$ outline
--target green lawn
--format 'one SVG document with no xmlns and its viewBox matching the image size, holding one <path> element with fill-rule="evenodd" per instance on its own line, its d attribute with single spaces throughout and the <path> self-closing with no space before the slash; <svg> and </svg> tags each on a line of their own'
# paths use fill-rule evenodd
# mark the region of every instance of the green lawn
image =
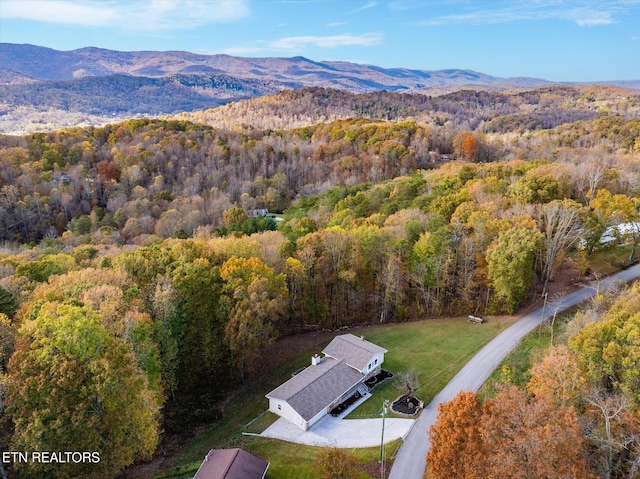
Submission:
<svg viewBox="0 0 640 479">
<path fill-rule="evenodd" d="M 267 479 L 294 479 L 307 478 L 312 479 L 317 478 L 314 468 L 314 464 L 318 455 L 322 449 L 318 447 L 304 446 L 275 440 L 258 438 L 248 444 L 246 450 L 271 462 L 267 475 Z M 356 457 L 358 463 L 364 464 L 380 460 L 380 447 L 373 448 L 351 449 L 347 451 Z M 385 445 L 385 460 L 389 465 L 400 444 L 400 439 L 392 443 Z M 364 479 L 372 477 L 362 472 L 359 478 Z"/>
<path fill-rule="evenodd" d="M 306 477 L 313 478 L 313 464 L 321 448 L 291 444 L 276 440 L 242 435 L 246 425 L 261 414 L 268 406 L 265 394 L 289 378 L 292 372 L 309 363 L 310 356 L 328 344 L 329 340 L 323 339 L 319 344 L 251 383 L 242 392 L 228 402 L 223 420 L 194 439 L 172 462 L 159 477 L 186 478 L 192 477 L 206 453 L 212 448 L 242 447 L 271 463 L 267 477 L 271 479 L 281 479 Z M 465 318 L 456 318 L 387 325 L 349 330 L 352 334 L 360 335 L 388 350 L 383 367 L 395 373 L 411 369 L 418 371 L 421 385 L 416 394 L 427 404 L 433 397 L 477 351 L 510 324 L 510 320 L 491 319 L 482 325 L 467 322 Z M 383 399 L 394 399 L 401 394 L 392 379 L 376 388 L 372 397 L 353 412 L 351 417 L 376 417 L 379 413 Z M 363 464 L 379 459 L 379 448 L 354 450 L 359 462 Z M 266 415 L 247 428 L 252 432 L 273 418 Z M 387 455 L 392 456 L 398 444 L 386 446 Z"/>
<path fill-rule="evenodd" d="M 470 323 L 464 318 L 434 320 L 416 323 L 397 324 L 362 330 L 359 334 L 363 334 L 366 339 L 387 349 L 383 368 L 395 374 L 412 369 L 419 373 L 420 387 L 415 395 L 427 405 L 440 390 L 445 386 L 470 358 L 507 326 L 511 324 L 511 321 L 491 319 L 483 324 Z M 403 393 L 398 387 L 398 379 L 394 377 L 373 389 L 373 397 L 366 401 L 350 414 L 347 418 L 379 417 L 384 398 L 392 401 Z"/>
<path fill-rule="evenodd" d="M 628 259 L 631 250 L 630 246 L 625 245 L 623 246 L 616 246 L 602 249 L 593 253 L 589 259 L 589 266 L 590 272 L 598 277 L 604 277 L 619 272 L 622 266 Z"/>
</svg>

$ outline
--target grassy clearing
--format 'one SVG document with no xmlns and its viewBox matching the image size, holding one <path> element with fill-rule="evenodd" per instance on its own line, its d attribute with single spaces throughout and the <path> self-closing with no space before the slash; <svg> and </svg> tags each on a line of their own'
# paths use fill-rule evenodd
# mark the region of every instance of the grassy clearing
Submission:
<svg viewBox="0 0 640 479">
<path fill-rule="evenodd" d="M 512 319 L 491 319 L 483 324 L 470 323 L 464 318 L 450 319 L 434 320 L 418 323 L 399 324 L 364 330 L 362 332 L 366 339 L 384 347 L 389 351 L 385 356 L 384 368 L 395 374 L 412 369 L 419 373 L 420 386 L 415 395 L 426 405 L 480 349 L 511 323 Z M 347 418 L 379 417 L 384 399 L 394 400 L 403 393 L 398 387 L 397 378 L 391 378 L 372 390 L 373 397 L 366 401 L 350 414 Z"/>
<path fill-rule="evenodd" d="M 309 364 L 311 354 L 323 348 L 330 341 L 325 338 L 313 347 L 253 382 L 227 404 L 223 420 L 197 437 L 164 469 L 162 477 L 179 479 L 193 476 L 202 459 L 211 448 L 224 448 L 241 447 L 271 463 L 268 474 L 269 479 L 313 478 L 313 465 L 322 448 L 287 443 L 277 440 L 242 435 L 246 425 L 261 414 L 268 405 L 264 395 L 290 377 L 292 372 Z M 512 318 L 492 319 L 481 325 L 470 323 L 463 318 L 454 318 L 353 329 L 349 332 L 363 336 L 367 339 L 389 350 L 385 357 L 384 368 L 396 373 L 411 369 L 419 372 L 421 387 L 416 394 L 427 404 L 433 397 L 478 350 L 513 322 Z M 401 394 L 391 379 L 387 381 L 374 390 L 374 396 L 354 411 L 354 417 L 377 417 L 383 399 L 394 399 Z M 367 448 L 354 450 L 360 464 L 366 464 L 379 459 L 379 448 Z M 266 414 L 250 426 L 251 432 L 269 422 L 273 417 Z M 390 460 L 398 446 L 387 445 L 386 450 Z"/>
<path fill-rule="evenodd" d="M 631 249 L 627 244 L 623 246 L 617 246 L 608 248 L 594 252 L 589 259 L 589 268 L 591 273 L 599 277 L 604 277 L 618 272 L 628 259 Z"/>
<path fill-rule="evenodd" d="M 267 475 L 267 479 L 293 479 L 306 478 L 313 479 L 318 477 L 314 469 L 315 462 L 322 449 L 318 447 L 306 446 L 268 439 L 258 438 L 252 438 L 251 444 L 247 444 L 247 450 L 256 455 L 270 461 L 270 465 Z M 362 465 L 380 461 L 380 447 L 372 448 L 350 449 L 349 452 L 354 455 L 358 463 Z M 385 445 L 385 460 L 389 465 L 400 444 L 400 440 Z M 362 472 L 359 477 L 363 479 L 370 478 L 366 473 Z"/>
<path fill-rule="evenodd" d="M 258 417 L 254 419 L 249 423 L 245 425 L 244 430 L 246 433 L 260 434 L 263 432 L 279 418 L 277 415 L 267 410 L 262 413 Z"/>
<path fill-rule="evenodd" d="M 323 448 L 288 443 L 272 439 L 253 437 L 245 437 L 241 444 L 236 445 L 249 452 L 268 461 L 270 465 L 267 474 L 267 479 L 298 479 L 302 478 L 313 479 L 318 477 L 315 471 L 315 463 Z M 191 479 L 201 464 L 200 460 L 175 467 L 157 476 L 156 479 Z M 379 467 L 380 451 L 379 447 L 351 449 L 349 451 L 363 468 L 374 463 Z M 401 444 L 401 439 L 385 444 L 385 461 L 388 465 L 388 471 Z M 368 479 L 372 477 L 362 471 L 358 479 Z"/>
</svg>

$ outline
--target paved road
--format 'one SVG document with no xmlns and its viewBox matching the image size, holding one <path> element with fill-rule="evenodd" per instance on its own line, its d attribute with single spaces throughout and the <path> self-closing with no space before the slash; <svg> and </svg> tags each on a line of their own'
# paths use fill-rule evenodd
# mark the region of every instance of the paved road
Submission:
<svg viewBox="0 0 640 479">
<path fill-rule="evenodd" d="M 423 411 L 411 429 L 399 451 L 390 473 L 389 479 L 422 479 L 426 465 L 425 458 L 430 445 L 427 434 L 430 427 L 436 420 L 438 403 L 452 400 L 460 391 L 477 391 L 489 377 L 491 373 L 524 336 L 553 315 L 554 311 L 561 312 L 595 295 L 596 291 L 607 289 L 619 281 L 628 281 L 640 277 L 640 265 L 636 265 L 607 279 L 569 294 L 547 305 L 530 313 L 523 317 L 495 338 L 467 363 Z"/>
</svg>

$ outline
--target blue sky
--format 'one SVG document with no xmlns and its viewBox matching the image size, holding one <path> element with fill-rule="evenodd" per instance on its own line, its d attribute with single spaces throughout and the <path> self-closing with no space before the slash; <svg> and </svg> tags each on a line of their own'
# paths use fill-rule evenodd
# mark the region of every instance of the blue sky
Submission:
<svg viewBox="0 0 640 479">
<path fill-rule="evenodd" d="M 0 0 L 0 42 L 27 43 L 63 50 L 92 46 L 116 50 L 181 50 L 207 54 L 219 53 L 255 57 L 288 57 L 301 55 L 317 61 L 340 60 L 390 67 L 403 67 L 427 70 L 463 68 L 503 77 L 526 76 L 558 81 L 595 81 L 640 79 L 640 0 L 357 0 L 4 0 Z"/>
</svg>

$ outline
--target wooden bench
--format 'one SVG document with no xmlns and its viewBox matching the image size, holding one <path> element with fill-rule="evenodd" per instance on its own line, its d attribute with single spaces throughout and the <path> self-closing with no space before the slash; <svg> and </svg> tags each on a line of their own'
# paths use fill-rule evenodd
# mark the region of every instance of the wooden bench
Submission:
<svg viewBox="0 0 640 479">
<path fill-rule="evenodd" d="M 468 321 L 474 322 L 480 324 L 484 322 L 484 320 L 482 317 L 471 315 L 468 316 Z"/>
</svg>

